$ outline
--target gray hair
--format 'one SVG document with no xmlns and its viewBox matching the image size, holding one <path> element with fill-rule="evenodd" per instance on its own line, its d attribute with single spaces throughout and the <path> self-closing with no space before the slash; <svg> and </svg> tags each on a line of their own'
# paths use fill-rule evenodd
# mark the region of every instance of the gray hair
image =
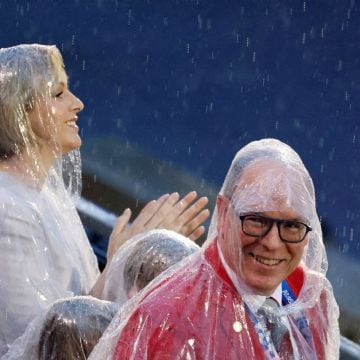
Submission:
<svg viewBox="0 0 360 360">
<path fill-rule="evenodd" d="M 180 235 L 176 233 L 172 236 L 172 232 L 168 231 L 162 233 L 159 231 L 152 232 L 136 245 L 127 258 L 124 268 L 124 285 L 127 292 L 135 285 L 139 291 L 143 288 L 157 276 L 165 270 L 196 251 L 199 247 L 194 243 L 189 244 L 180 240 Z"/>
</svg>

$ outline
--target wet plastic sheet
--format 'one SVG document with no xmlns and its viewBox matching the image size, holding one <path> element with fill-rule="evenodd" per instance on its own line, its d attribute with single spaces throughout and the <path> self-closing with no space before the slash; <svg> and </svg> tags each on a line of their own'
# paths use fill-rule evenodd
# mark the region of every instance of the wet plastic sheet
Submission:
<svg viewBox="0 0 360 360">
<path fill-rule="evenodd" d="M 92 354 L 91 359 L 298 359 L 337 359 L 339 352 L 338 306 L 335 301 L 331 285 L 326 278 L 327 263 L 319 219 L 316 213 L 314 189 L 309 175 L 297 154 L 288 146 L 276 140 L 269 139 L 251 143 L 240 151 L 234 159 L 219 196 L 207 240 L 200 252 L 159 278 L 149 289 L 126 305 L 113 321 Z M 278 219 L 263 236 L 254 237 L 243 233 L 243 224 L 239 217 L 248 214 L 259 215 Z M 287 330 L 283 335 L 282 346 L 277 347 L 273 331 L 267 323 L 275 320 Z M 273 297 L 279 306 L 267 307 L 265 313 L 262 309 L 268 297 Z M 259 219 L 251 217 L 252 225 L 259 225 Z M 286 240 L 297 241 L 292 243 L 281 241 L 280 234 Z M 248 231 L 259 231 L 251 227 Z"/>
</svg>

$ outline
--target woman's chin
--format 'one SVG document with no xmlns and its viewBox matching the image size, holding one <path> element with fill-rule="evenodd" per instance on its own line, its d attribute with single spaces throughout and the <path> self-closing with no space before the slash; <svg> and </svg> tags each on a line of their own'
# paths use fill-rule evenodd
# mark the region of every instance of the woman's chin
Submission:
<svg viewBox="0 0 360 360">
<path fill-rule="evenodd" d="M 81 146 L 82 142 L 80 137 L 77 137 L 79 138 L 75 140 L 62 145 L 61 150 L 62 148 L 61 152 L 63 155 L 72 151 L 75 150 L 79 149 Z"/>
</svg>

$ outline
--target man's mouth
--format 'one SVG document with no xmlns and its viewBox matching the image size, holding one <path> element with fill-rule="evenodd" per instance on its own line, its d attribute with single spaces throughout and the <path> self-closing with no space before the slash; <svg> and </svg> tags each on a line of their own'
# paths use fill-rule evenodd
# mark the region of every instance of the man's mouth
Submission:
<svg viewBox="0 0 360 360">
<path fill-rule="evenodd" d="M 264 265 L 271 266 L 275 266 L 279 264 L 283 260 L 279 259 L 271 259 L 259 256 L 252 253 L 250 253 L 251 256 L 255 258 L 256 261 Z"/>
</svg>

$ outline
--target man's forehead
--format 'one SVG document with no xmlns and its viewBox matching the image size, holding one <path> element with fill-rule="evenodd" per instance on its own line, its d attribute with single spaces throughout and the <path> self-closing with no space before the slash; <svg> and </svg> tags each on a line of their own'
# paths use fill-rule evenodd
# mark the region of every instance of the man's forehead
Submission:
<svg viewBox="0 0 360 360">
<path fill-rule="evenodd" d="M 239 178 L 237 182 L 237 189 L 244 188 L 253 184 L 268 183 L 270 184 L 275 181 L 274 174 L 281 175 L 285 175 L 290 173 L 289 168 L 285 164 L 278 161 L 274 159 L 267 159 L 263 158 L 254 161 L 245 168 L 240 174 Z"/>
<path fill-rule="evenodd" d="M 239 213 L 252 212 L 283 211 L 287 213 L 292 213 L 293 217 L 305 219 L 309 219 L 309 198 L 307 189 L 301 173 L 285 163 L 272 159 L 261 159 L 255 161 L 246 167 L 241 174 L 234 192 L 231 198 L 231 202 L 235 208 Z"/>
</svg>

